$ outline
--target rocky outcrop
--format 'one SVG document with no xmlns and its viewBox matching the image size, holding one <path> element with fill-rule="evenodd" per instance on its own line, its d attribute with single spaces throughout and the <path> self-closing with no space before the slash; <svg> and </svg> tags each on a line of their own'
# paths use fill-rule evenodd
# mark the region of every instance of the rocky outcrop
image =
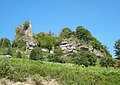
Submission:
<svg viewBox="0 0 120 85">
<path fill-rule="evenodd" d="M 32 38 L 33 39 L 27 39 L 26 42 L 26 51 L 30 51 L 36 47 L 37 45 L 36 41 Z"/>
<path fill-rule="evenodd" d="M 32 25 L 30 21 L 27 21 L 23 24 L 18 26 L 18 30 L 19 28 L 23 33 L 24 31 L 25 36 L 28 37 L 32 38 L 33 37 L 32 32 Z"/>
<path fill-rule="evenodd" d="M 30 51 L 36 47 L 37 45 L 37 44 L 34 38 L 33 39 L 32 30 L 32 25 L 30 21 L 27 21 L 21 25 L 20 24 L 17 28 L 18 31 L 16 31 L 16 36 L 20 36 L 15 38 L 20 38 L 21 40 L 21 38 L 25 41 L 26 45 L 26 51 Z M 19 34 L 19 32 L 20 32 L 20 33 Z M 22 34 L 22 35 L 21 36 L 21 34 Z"/>
<path fill-rule="evenodd" d="M 86 44 L 79 43 L 75 43 L 77 42 L 71 38 L 67 39 L 63 39 L 60 45 L 60 47 L 62 50 L 64 54 L 72 53 L 76 53 L 81 50 L 88 52 L 94 53 L 97 57 L 103 57 L 103 53 L 100 51 L 93 48 L 93 47 Z"/>
<path fill-rule="evenodd" d="M 71 39 L 69 39 L 69 41 L 67 41 L 67 39 L 63 39 L 63 41 L 61 42 L 60 47 L 65 55 L 66 53 L 77 52 L 76 50 L 77 45 L 75 41 Z M 69 42 L 69 43 L 68 43 Z"/>
</svg>

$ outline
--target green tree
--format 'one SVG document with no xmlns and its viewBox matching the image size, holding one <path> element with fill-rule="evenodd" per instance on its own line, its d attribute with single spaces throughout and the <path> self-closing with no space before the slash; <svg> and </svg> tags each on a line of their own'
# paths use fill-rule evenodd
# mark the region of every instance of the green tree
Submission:
<svg viewBox="0 0 120 85">
<path fill-rule="evenodd" d="M 53 37 L 51 33 L 47 34 L 46 34 L 42 32 L 37 34 L 34 36 L 34 37 L 38 44 L 38 47 L 45 48 L 49 50 L 49 53 L 53 46 L 55 46 L 59 44 L 59 43 L 57 39 L 58 38 L 54 36 Z"/>
<path fill-rule="evenodd" d="M 119 60 L 120 58 L 120 39 L 116 40 L 118 41 L 115 41 L 114 47 L 115 51 L 114 49 L 115 53 L 115 57 L 116 55 Z"/>
<path fill-rule="evenodd" d="M 83 41 L 87 42 L 92 39 L 92 36 L 90 32 L 86 29 L 81 26 L 78 26 L 76 29 L 76 36 L 78 39 L 82 39 Z"/>
<path fill-rule="evenodd" d="M 72 32 L 70 28 L 66 27 L 67 28 L 63 28 L 62 31 L 59 36 L 63 38 L 70 38 L 72 34 Z"/>
<path fill-rule="evenodd" d="M 32 37 L 34 37 L 34 38 L 37 42 L 38 47 L 41 47 L 42 41 L 46 35 L 44 32 L 40 32 Z"/>
<path fill-rule="evenodd" d="M 10 47 L 11 45 L 10 40 L 6 38 L 1 38 L 0 41 L 0 47 L 5 48 L 6 47 Z"/>
<path fill-rule="evenodd" d="M 22 50 L 26 50 L 26 43 L 23 38 L 19 38 L 21 39 L 16 39 L 12 41 L 12 47 L 19 48 L 24 49 Z"/>
</svg>

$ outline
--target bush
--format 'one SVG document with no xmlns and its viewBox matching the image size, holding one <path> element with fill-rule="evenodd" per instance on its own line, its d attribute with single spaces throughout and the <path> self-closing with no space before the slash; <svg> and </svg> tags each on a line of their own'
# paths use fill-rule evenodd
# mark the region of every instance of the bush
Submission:
<svg viewBox="0 0 120 85">
<path fill-rule="evenodd" d="M 34 81 L 35 85 L 44 85 L 42 83 L 42 79 L 40 75 L 38 74 L 36 74 L 32 76 L 32 80 Z"/>
<path fill-rule="evenodd" d="M 18 52 L 17 54 L 17 58 L 22 58 L 21 52 Z"/>
<path fill-rule="evenodd" d="M 42 52 L 40 48 L 37 47 L 31 51 L 30 55 L 30 59 L 33 60 L 44 60 L 43 52 Z"/>
<path fill-rule="evenodd" d="M 48 61 L 53 62 L 60 62 L 61 64 L 61 60 L 59 55 L 55 54 L 49 54 L 48 57 Z"/>
<path fill-rule="evenodd" d="M 54 51 L 55 54 L 59 56 L 63 55 L 63 52 L 61 48 L 59 47 L 57 47 Z"/>
<path fill-rule="evenodd" d="M 95 66 L 96 60 L 97 62 L 97 57 L 93 54 L 88 52 L 80 51 L 79 53 L 75 53 L 71 55 L 73 63 L 74 63 L 78 65 L 85 65 L 86 67 L 91 66 Z"/>
<path fill-rule="evenodd" d="M 102 57 L 100 60 L 100 65 L 103 67 L 107 67 L 105 68 L 112 67 L 113 67 L 115 62 L 114 61 L 112 58 L 108 57 Z"/>
<path fill-rule="evenodd" d="M 9 49 L 3 49 L 3 55 L 11 55 L 11 57 L 13 53 L 12 52 L 11 48 L 7 48 Z"/>
</svg>

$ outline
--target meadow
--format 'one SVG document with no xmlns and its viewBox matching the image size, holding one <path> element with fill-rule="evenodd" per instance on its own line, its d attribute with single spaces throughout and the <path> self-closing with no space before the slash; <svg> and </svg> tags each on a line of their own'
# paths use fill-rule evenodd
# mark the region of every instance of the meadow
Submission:
<svg viewBox="0 0 120 85">
<path fill-rule="evenodd" d="M 74 65 L 64 64 L 48 62 L 39 61 L 35 61 L 26 59 L 10 58 L 11 59 L 5 58 L 0 58 L 0 78 L 6 78 L 15 81 L 25 81 L 26 78 L 31 77 L 36 74 L 41 76 L 44 77 L 48 77 L 52 79 L 52 78 L 57 80 L 57 83 L 58 81 L 60 85 L 120 85 L 120 69 L 108 68 L 103 68 L 98 66 L 94 67 L 86 67 Z"/>
</svg>

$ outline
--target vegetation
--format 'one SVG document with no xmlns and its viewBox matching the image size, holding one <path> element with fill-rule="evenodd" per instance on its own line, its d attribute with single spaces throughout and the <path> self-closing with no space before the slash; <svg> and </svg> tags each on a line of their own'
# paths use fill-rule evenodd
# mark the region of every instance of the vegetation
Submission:
<svg viewBox="0 0 120 85">
<path fill-rule="evenodd" d="M 0 41 L 0 48 L 4 48 L 12 46 L 11 45 L 10 40 L 6 38 L 1 38 Z"/>
<path fill-rule="evenodd" d="M 111 58 L 107 57 L 103 57 L 102 59 L 101 57 L 100 64 L 103 68 L 104 67 L 108 68 L 109 67 L 113 67 L 115 63 L 115 61 Z"/>
<path fill-rule="evenodd" d="M 72 54 L 71 58 L 72 56 L 72 62 L 78 65 L 83 65 L 87 67 L 90 66 L 95 66 L 96 60 L 97 62 L 97 58 L 94 54 L 90 53 L 87 53 L 83 51 L 78 52 L 80 53 Z"/>
<path fill-rule="evenodd" d="M 29 27 L 29 23 L 31 22 L 27 21 L 23 24 L 25 28 L 23 29 L 27 29 Z"/>
<path fill-rule="evenodd" d="M 115 52 L 115 57 L 116 55 L 119 60 L 120 58 L 120 40 L 119 38 L 116 42 L 115 40 L 115 46 L 114 44 Z"/>
<path fill-rule="evenodd" d="M 18 52 L 17 54 L 17 58 L 22 58 L 21 52 Z"/>
<path fill-rule="evenodd" d="M 36 85 L 42 85 L 42 81 L 41 77 L 45 77 L 49 76 L 51 78 L 55 79 L 62 85 L 119 85 L 120 77 L 120 69 L 119 71 L 120 65 L 120 60 L 116 60 L 120 58 L 120 39 L 115 42 L 115 53 L 118 58 L 117 59 L 113 59 L 106 46 L 103 45 L 95 38 L 92 35 L 88 30 L 81 26 L 77 26 L 79 27 L 76 27 L 76 31 L 72 31 L 71 29 L 67 27 L 62 29 L 62 30 L 59 35 L 60 36 L 56 36 L 50 31 L 50 29 L 48 33 L 40 32 L 39 33 L 34 35 L 33 37 L 37 43 L 37 47 L 36 47 L 30 52 L 26 52 L 26 39 L 29 39 L 28 36 L 26 37 L 23 31 L 18 28 L 16 28 L 16 34 L 15 38 L 12 42 L 12 44 L 11 44 L 9 39 L 5 38 L 1 38 L 0 41 L 0 78 L 5 78 L 16 81 L 25 81 L 26 78 L 31 77 L 33 81 L 34 81 Z M 70 52 L 65 54 L 60 47 L 60 44 L 63 39 L 68 39 L 67 43 L 68 42 L 71 42 L 73 39 L 75 42 L 89 47 L 92 46 L 94 50 L 91 51 L 97 50 L 100 51 L 103 55 L 102 57 L 98 57 L 93 53 L 92 52 L 76 48 L 77 52 L 78 53 L 70 53 Z M 26 21 L 23 25 L 24 29 L 23 30 L 28 28 L 30 22 Z M 7 55 L 10 55 L 14 58 L 8 59 L 3 57 Z M 43 51 L 43 49 L 47 49 L 47 51 Z"/>
<path fill-rule="evenodd" d="M 71 66 L 63 64 L 53 63 L 46 62 L 32 61 L 30 60 L 14 59 L 0 58 L 0 77 L 3 78 L 7 78 L 11 80 L 18 81 L 25 81 L 25 78 L 27 78 L 31 76 L 39 76 L 45 77 L 50 76 L 52 78 L 57 79 L 58 82 L 63 85 L 75 85 L 73 84 L 80 85 L 103 85 L 119 85 L 120 77 L 120 72 L 119 68 L 117 71 L 117 69 L 109 68 L 109 70 L 105 68 L 97 67 L 84 67 L 84 68 L 80 66 Z M 35 77 L 33 79 L 37 82 L 35 83 L 42 81 L 40 80 L 36 80 L 36 78 Z M 34 75 L 36 74 L 38 74 L 39 75 Z"/>
<path fill-rule="evenodd" d="M 36 48 L 31 51 L 30 58 L 32 60 L 43 60 L 44 59 L 43 54 L 40 48 L 36 47 L 38 48 Z"/>
</svg>

